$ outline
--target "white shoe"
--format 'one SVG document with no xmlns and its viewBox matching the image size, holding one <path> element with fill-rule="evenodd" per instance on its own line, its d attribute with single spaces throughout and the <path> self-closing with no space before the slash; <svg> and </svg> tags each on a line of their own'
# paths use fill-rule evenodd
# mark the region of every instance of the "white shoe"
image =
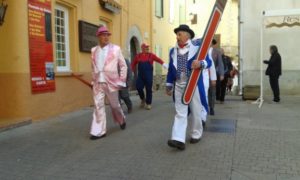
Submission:
<svg viewBox="0 0 300 180">
<path fill-rule="evenodd" d="M 150 104 L 147 104 L 145 107 L 145 109 L 150 110 L 152 108 Z"/>
</svg>

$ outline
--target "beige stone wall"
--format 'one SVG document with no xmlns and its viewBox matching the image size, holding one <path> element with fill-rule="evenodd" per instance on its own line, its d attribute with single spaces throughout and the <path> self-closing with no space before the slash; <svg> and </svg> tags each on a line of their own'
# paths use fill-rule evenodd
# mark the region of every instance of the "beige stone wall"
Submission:
<svg viewBox="0 0 300 180">
<path fill-rule="evenodd" d="M 262 21 L 262 11 L 265 10 L 288 9 L 300 9 L 300 1 L 292 0 L 280 0 L 274 1 L 270 0 L 260 1 L 244 0 L 241 8 L 244 28 L 242 33 L 243 43 L 241 46 L 244 52 L 241 58 L 243 59 L 243 85 L 256 85 L 260 84 L 260 61 L 266 59 L 270 59 L 269 46 L 273 44 L 277 45 L 282 58 L 282 75 L 279 81 L 282 95 L 300 95 L 300 79 L 299 72 L 300 68 L 299 61 L 300 52 L 298 48 L 300 44 L 300 38 L 299 34 L 300 30 L 300 26 L 291 28 L 287 27 L 264 29 L 263 34 L 263 46 L 262 51 L 263 55 L 262 60 L 259 54 L 261 53 L 260 46 L 260 33 Z M 264 75 L 266 67 L 266 65 L 263 65 L 263 83 L 264 89 L 267 95 L 271 95 L 271 92 L 268 77 Z"/>
<path fill-rule="evenodd" d="M 184 23 L 189 25 L 191 29 L 193 29 L 195 33 L 195 38 L 201 38 L 205 29 L 213 7 L 215 1 L 200 0 L 196 0 L 194 5 L 193 0 L 174 0 L 175 17 L 172 23 L 169 21 L 170 17 L 170 0 L 164 0 L 164 18 L 158 18 L 154 16 L 155 8 L 153 8 L 153 25 L 152 29 L 153 35 L 153 45 L 152 49 L 155 53 L 155 45 L 159 45 L 162 51 L 161 58 L 167 62 L 169 61 L 169 49 L 175 45 L 176 41 L 176 37 L 173 31 L 180 23 Z M 225 50 L 226 54 L 232 57 L 237 61 L 238 59 L 237 55 L 238 53 L 238 5 L 237 1 L 233 0 L 228 0 L 228 3 L 225 9 L 223 16 L 216 33 L 221 35 L 221 45 Z M 180 4 L 184 9 L 185 13 L 185 22 L 180 22 L 179 12 L 179 8 Z M 197 14 L 198 19 L 197 24 L 191 24 L 191 18 L 190 13 Z M 161 75 L 165 75 L 167 71 L 163 70 Z M 155 1 L 152 1 L 152 7 L 155 7 Z M 155 78 L 159 81 L 164 78 L 159 77 Z M 161 81 L 164 83 L 164 80 Z"/>
<path fill-rule="evenodd" d="M 222 18 L 217 29 L 216 34 L 220 34 L 221 38 L 220 42 L 220 46 L 225 49 L 225 53 L 233 58 L 237 61 L 238 59 L 237 55 L 238 53 L 238 5 L 237 1 L 233 0 L 228 0 L 222 16 Z M 187 16 L 189 18 L 187 22 L 195 32 L 197 38 L 201 38 L 203 35 L 213 7 L 215 3 L 215 1 L 200 0 L 196 0 L 196 4 L 193 4 L 193 0 L 187 0 Z M 197 14 L 197 24 L 191 24 L 191 18 L 190 13 Z"/>
</svg>

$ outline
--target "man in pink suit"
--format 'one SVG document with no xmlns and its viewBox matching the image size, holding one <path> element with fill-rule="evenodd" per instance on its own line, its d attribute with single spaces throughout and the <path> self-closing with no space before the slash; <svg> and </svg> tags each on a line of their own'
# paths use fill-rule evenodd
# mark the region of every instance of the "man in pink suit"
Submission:
<svg viewBox="0 0 300 180">
<path fill-rule="evenodd" d="M 93 92 L 93 96 L 95 107 L 94 111 L 93 116 L 90 133 L 91 134 L 90 139 L 95 140 L 106 136 L 106 124 L 105 101 L 105 95 L 108 98 L 112 112 L 113 117 L 115 122 L 119 124 L 121 129 L 124 130 L 126 126 L 125 117 L 122 109 L 119 102 L 118 95 L 118 90 L 122 87 L 126 87 L 126 82 L 127 68 L 125 60 L 122 54 L 119 46 L 110 43 L 110 39 L 109 38 L 111 34 L 105 26 L 100 26 L 96 34 L 99 40 L 99 45 L 92 48 L 91 52 L 92 64 L 92 76 Z"/>
</svg>

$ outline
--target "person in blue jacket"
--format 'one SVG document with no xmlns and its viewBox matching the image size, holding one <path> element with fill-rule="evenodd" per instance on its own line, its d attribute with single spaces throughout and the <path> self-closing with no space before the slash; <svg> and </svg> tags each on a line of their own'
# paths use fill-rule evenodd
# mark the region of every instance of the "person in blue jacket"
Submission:
<svg viewBox="0 0 300 180">
<path fill-rule="evenodd" d="M 200 40 L 196 41 L 192 41 L 195 35 L 193 31 L 188 26 L 183 24 L 176 28 L 174 30 L 177 40 L 175 47 L 170 50 L 170 54 L 169 56 L 170 60 L 169 65 L 167 76 L 166 89 L 166 94 L 174 96 L 176 113 L 173 125 L 171 139 L 167 141 L 169 146 L 181 150 L 185 149 L 187 122 L 189 111 L 191 116 L 191 122 L 190 143 L 194 144 L 199 142 L 202 136 L 203 130 L 202 119 L 203 107 L 206 113 L 208 110 L 208 105 L 204 83 L 205 80 L 206 82 L 209 78 L 202 76 L 208 76 L 202 72 L 197 83 L 197 86 L 193 96 L 190 104 L 186 105 L 182 103 L 182 96 L 186 87 L 189 77 L 191 73 L 192 69 L 205 69 L 211 67 L 212 61 L 208 56 L 204 59 L 200 61 L 196 60 L 201 42 Z"/>
</svg>

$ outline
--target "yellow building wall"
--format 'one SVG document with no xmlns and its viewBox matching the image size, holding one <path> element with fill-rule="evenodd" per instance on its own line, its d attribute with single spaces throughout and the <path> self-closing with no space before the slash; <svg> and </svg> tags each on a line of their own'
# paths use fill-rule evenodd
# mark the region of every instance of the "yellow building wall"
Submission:
<svg viewBox="0 0 300 180">
<path fill-rule="evenodd" d="M 179 26 L 179 5 L 181 1 L 183 6 L 184 4 L 185 6 L 184 1 L 177 0 L 173 0 L 174 4 L 174 8 L 175 14 L 174 21 L 172 22 L 169 21 L 170 17 L 170 0 L 164 0 L 163 3 L 164 8 L 163 11 L 163 17 L 159 18 L 155 16 L 155 8 L 152 9 L 152 18 L 153 16 L 152 24 L 153 22 L 152 29 L 152 34 L 153 32 L 152 40 L 153 44 L 152 48 L 152 52 L 156 53 L 155 52 L 155 45 L 156 45 L 160 46 L 162 51 L 161 53 L 161 57 L 160 57 L 165 63 L 169 63 L 169 52 L 170 48 L 175 46 L 176 40 L 176 36 L 174 32 L 174 29 Z M 162 68 L 162 73 L 164 76 L 167 72 L 168 71 Z M 155 1 L 152 1 L 152 7 L 155 7 Z"/>
<path fill-rule="evenodd" d="M 129 0 L 121 0 L 122 4 L 121 21 L 121 34 L 120 32 L 121 40 L 121 46 L 123 50 L 123 55 L 127 58 L 131 57 L 128 51 L 126 51 L 126 48 L 128 48 L 128 44 L 126 44 L 129 37 L 129 29 L 133 27 L 133 26 L 137 26 L 138 29 L 141 34 L 142 38 L 140 44 L 138 45 L 140 45 L 144 42 L 149 44 L 151 46 L 152 42 L 151 41 L 151 20 L 152 22 L 151 13 L 151 0 L 137 0 L 133 1 Z M 145 37 L 145 33 L 148 34 L 148 37 Z M 140 50 L 138 46 L 137 48 L 139 50 Z"/>
<path fill-rule="evenodd" d="M 8 8 L 4 23 L 0 28 L 0 104 L 0 123 L 10 121 L 12 124 L 14 119 L 25 119 L 30 118 L 33 120 L 38 120 L 57 115 L 62 113 L 76 110 L 80 108 L 92 105 L 92 93 L 90 88 L 71 76 L 70 73 L 56 73 L 55 79 L 56 91 L 47 93 L 35 94 L 31 94 L 29 55 L 28 34 L 27 1 L 11 0 L 7 2 Z M 54 27 L 54 9 L 56 3 L 68 8 L 69 10 L 70 55 L 72 72 L 81 75 L 82 78 L 89 81 L 91 78 L 91 73 L 90 53 L 79 52 L 78 24 L 78 20 L 82 20 L 96 25 L 100 25 L 100 19 L 109 22 L 109 28 L 112 33 L 111 41 L 125 49 L 128 28 L 134 25 L 138 26 L 142 33 L 146 32 L 150 32 L 151 22 L 150 24 L 151 1 L 140 0 L 132 1 L 123 0 L 117 1 L 122 7 L 120 14 L 114 14 L 105 10 L 100 6 L 98 1 L 92 0 L 57 0 L 52 2 L 52 24 L 53 46 L 55 46 Z M 54 54 L 54 63 L 55 61 L 55 52 Z"/>
<path fill-rule="evenodd" d="M 130 0 L 128 2 L 128 10 L 129 14 L 128 19 L 128 27 L 132 26 L 133 25 L 138 25 L 144 39 L 143 40 L 150 45 L 152 45 L 151 43 L 151 39 L 149 38 L 145 38 L 144 34 L 146 32 L 150 33 L 151 23 L 151 2 L 153 1 L 145 0 L 130 1 Z"/>
<path fill-rule="evenodd" d="M 0 105 L 0 120 L 15 119 L 28 117 L 34 120 L 53 116 L 63 112 L 67 112 L 81 107 L 90 105 L 92 102 L 90 89 L 69 75 L 62 76 L 58 72 L 55 80 L 56 86 L 55 92 L 36 94 L 31 94 L 30 77 L 29 54 L 28 36 L 27 1 L 21 1 L 13 0 L 8 2 L 8 10 L 6 16 L 5 23 L 1 26 L 0 31 L 1 46 L 0 50 L 1 54 L 0 79 L 1 88 L 0 91 L 1 100 Z M 77 12 L 81 4 L 77 1 L 75 2 L 70 0 L 68 1 L 59 1 L 62 5 L 66 5 L 71 8 L 70 15 L 70 49 L 71 69 L 75 72 L 82 72 L 83 78 L 88 78 L 90 69 L 89 55 L 84 55 L 85 59 L 79 58 L 78 47 L 77 16 Z M 86 64 L 84 68 L 78 65 L 81 64 Z M 54 9 L 55 2 L 53 0 L 52 9 Z M 54 27 L 53 20 L 52 21 L 52 27 Z M 54 28 L 52 32 L 54 34 Z M 53 47 L 55 44 L 53 41 Z"/>
<path fill-rule="evenodd" d="M 28 77 L 29 73 L 29 65 L 28 36 L 27 23 L 21 23 L 27 15 L 26 1 L 22 1 L 12 0 L 14 1 L 9 1 L 4 24 L 0 28 L 0 94 L 1 98 L 0 105 L 0 119 L 13 117 L 24 116 L 29 116 L 29 101 L 28 103 L 22 98 L 27 95 L 26 89 L 30 89 L 30 81 Z M 25 7 L 20 9 L 20 6 Z"/>
</svg>

